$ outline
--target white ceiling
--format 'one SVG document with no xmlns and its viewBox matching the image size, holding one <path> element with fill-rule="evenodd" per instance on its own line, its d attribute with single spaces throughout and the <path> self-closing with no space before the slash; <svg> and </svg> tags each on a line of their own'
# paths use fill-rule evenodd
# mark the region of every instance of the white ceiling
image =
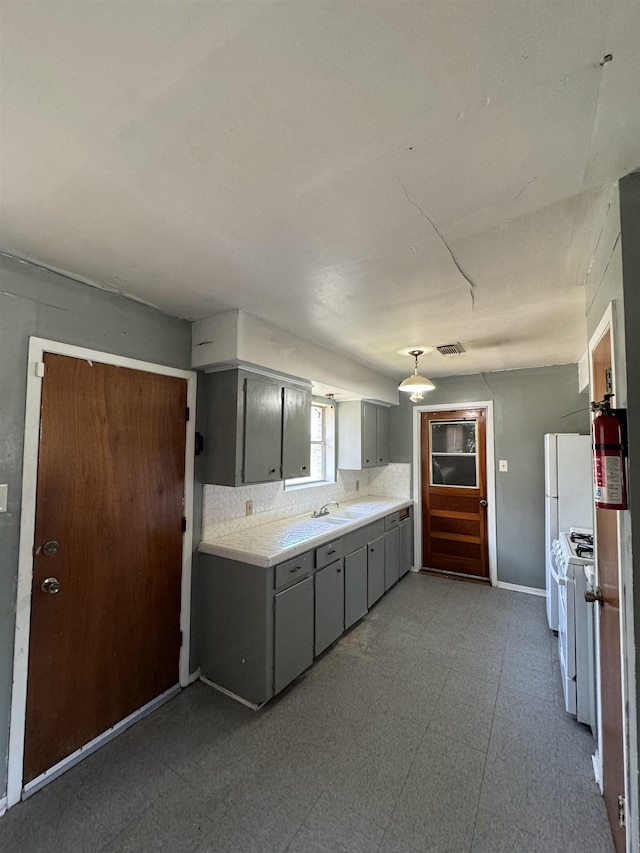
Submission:
<svg viewBox="0 0 640 853">
<path fill-rule="evenodd" d="M 398 349 L 462 341 L 468 352 L 453 361 L 434 353 L 424 356 L 420 371 L 432 375 L 575 362 L 585 348 L 584 285 L 599 204 L 616 179 L 640 166 L 640 3 L 575 0 L 396 2 L 111 2 L 6 2 L 2 1 L 2 250 L 149 302 L 177 316 L 196 319 L 237 307 L 390 375 L 405 375 L 411 365 Z M 614 61 L 599 66 L 606 52 Z"/>
</svg>

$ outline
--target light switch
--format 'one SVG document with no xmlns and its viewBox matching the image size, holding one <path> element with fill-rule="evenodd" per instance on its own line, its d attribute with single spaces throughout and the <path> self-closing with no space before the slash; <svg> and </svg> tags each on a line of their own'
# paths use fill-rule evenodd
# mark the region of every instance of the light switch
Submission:
<svg viewBox="0 0 640 853">
<path fill-rule="evenodd" d="M 8 484 L 0 484 L 0 513 L 7 513 L 8 488 Z"/>
<path fill-rule="evenodd" d="M 502 460 L 499 460 L 499 471 L 502 472 L 508 472 L 508 460 L 504 459 L 500 459 Z"/>
</svg>

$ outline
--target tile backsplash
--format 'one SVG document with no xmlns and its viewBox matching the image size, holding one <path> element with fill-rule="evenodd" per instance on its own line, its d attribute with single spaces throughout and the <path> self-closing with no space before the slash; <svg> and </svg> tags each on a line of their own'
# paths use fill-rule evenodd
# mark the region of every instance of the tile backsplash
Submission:
<svg viewBox="0 0 640 853">
<path fill-rule="evenodd" d="M 404 498 L 410 496 L 410 464 L 394 463 L 383 468 L 358 471 L 338 470 L 338 482 L 309 488 L 285 490 L 282 482 L 236 487 L 203 485 L 203 540 L 210 540 L 251 527 L 312 511 L 332 500 L 347 501 L 370 495 Z M 253 515 L 246 516 L 246 501 L 253 501 Z M 359 480 L 359 490 L 355 489 Z"/>
</svg>

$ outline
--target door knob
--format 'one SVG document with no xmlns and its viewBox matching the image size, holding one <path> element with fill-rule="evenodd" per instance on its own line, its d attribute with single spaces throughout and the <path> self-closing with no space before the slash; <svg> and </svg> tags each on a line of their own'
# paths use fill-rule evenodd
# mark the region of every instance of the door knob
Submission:
<svg viewBox="0 0 640 853">
<path fill-rule="evenodd" d="M 60 583 L 57 578 L 53 577 L 49 577 L 44 580 L 41 585 L 41 591 L 51 594 L 55 594 L 59 592 L 61 588 Z"/>
<path fill-rule="evenodd" d="M 49 540 L 42 545 L 37 547 L 35 551 L 35 555 L 38 555 L 42 553 L 47 556 L 51 556 L 57 553 L 59 549 L 59 542 L 55 540 Z"/>
<path fill-rule="evenodd" d="M 604 603 L 604 599 L 601 587 L 599 586 L 592 590 L 587 590 L 584 595 L 586 602 L 590 603 L 594 603 L 597 601 L 602 607 Z"/>
<path fill-rule="evenodd" d="M 488 505 L 488 501 L 485 499 L 481 499 L 480 502 L 480 506 L 485 507 L 489 506 Z"/>
</svg>

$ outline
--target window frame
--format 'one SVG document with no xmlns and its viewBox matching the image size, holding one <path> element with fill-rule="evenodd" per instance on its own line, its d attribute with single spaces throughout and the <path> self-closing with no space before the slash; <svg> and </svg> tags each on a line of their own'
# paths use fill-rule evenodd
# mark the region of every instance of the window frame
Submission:
<svg viewBox="0 0 640 853">
<path fill-rule="evenodd" d="M 286 491 L 332 484 L 336 482 L 336 420 L 337 414 L 335 402 L 320 398 L 312 398 L 312 407 L 322 408 L 322 440 L 318 441 L 311 438 L 311 423 L 310 421 L 309 436 L 310 446 L 319 445 L 323 446 L 323 478 L 312 478 L 311 474 L 305 477 L 285 478 L 284 483 L 284 490 Z"/>
</svg>

